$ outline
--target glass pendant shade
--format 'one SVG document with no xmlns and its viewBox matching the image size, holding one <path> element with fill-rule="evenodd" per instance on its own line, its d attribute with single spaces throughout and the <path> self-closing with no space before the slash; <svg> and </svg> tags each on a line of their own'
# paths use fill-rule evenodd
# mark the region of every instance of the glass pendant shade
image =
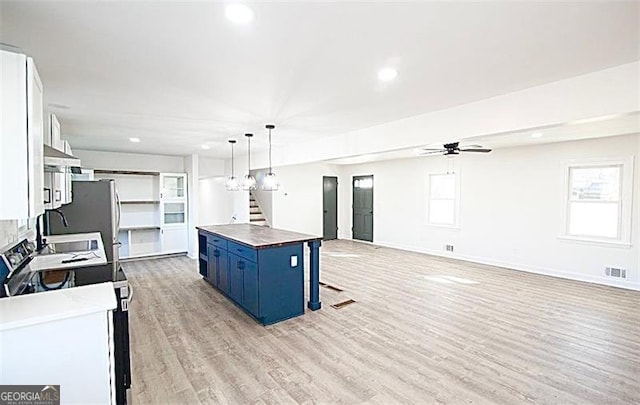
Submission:
<svg viewBox="0 0 640 405">
<path fill-rule="evenodd" d="M 247 191 L 251 191 L 256 189 L 256 185 L 257 183 L 255 177 L 249 174 L 245 176 L 244 177 L 242 185 L 243 190 Z"/>
<path fill-rule="evenodd" d="M 234 176 L 231 176 L 227 178 L 226 185 L 226 190 L 229 191 L 238 191 L 240 188 L 240 183 L 238 179 Z"/>
<path fill-rule="evenodd" d="M 261 186 L 262 190 L 267 191 L 277 191 L 279 187 L 279 182 L 275 174 L 272 169 L 272 149 L 271 134 L 271 130 L 275 128 L 275 125 L 271 124 L 267 124 L 265 127 L 269 132 L 269 171 L 263 178 Z"/>
<path fill-rule="evenodd" d="M 245 175 L 242 184 L 242 189 L 246 191 L 251 191 L 256 189 L 256 185 L 257 183 L 255 177 L 250 173 L 251 157 L 251 137 L 253 137 L 253 134 L 248 133 L 244 135 L 247 137 L 248 142 L 248 146 L 247 175 Z"/>
<path fill-rule="evenodd" d="M 240 183 L 234 174 L 234 146 L 237 141 L 232 139 L 228 141 L 231 145 L 231 175 L 227 178 L 225 186 L 227 191 L 238 191 L 240 187 Z"/>
<path fill-rule="evenodd" d="M 262 181 L 262 189 L 265 191 L 277 191 L 279 187 L 279 182 L 277 177 L 274 173 L 270 172 L 265 175 Z"/>
</svg>

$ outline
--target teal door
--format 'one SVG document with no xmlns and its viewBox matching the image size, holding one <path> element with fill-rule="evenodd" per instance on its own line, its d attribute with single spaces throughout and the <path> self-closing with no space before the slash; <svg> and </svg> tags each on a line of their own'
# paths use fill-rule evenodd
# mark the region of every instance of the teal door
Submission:
<svg viewBox="0 0 640 405">
<path fill-rule="evenodd" d="M 337 233 L 338 229 L 337 222 L 337 191 L 338 181 L 337 177 L 328 177 L 326 175 L 323 179 L 323 240 L 330 240 L 337 239 Z"/>
<path fill-rule="evenodd" d="M 352 208 L 353 212 L 352 216 L 353 220 L 352 237 L 355 239 L 373 242 L 373 174 L 366 176 L 354 176 L 352 185 L 353 189 L 353 203 Z"/>
</svg>

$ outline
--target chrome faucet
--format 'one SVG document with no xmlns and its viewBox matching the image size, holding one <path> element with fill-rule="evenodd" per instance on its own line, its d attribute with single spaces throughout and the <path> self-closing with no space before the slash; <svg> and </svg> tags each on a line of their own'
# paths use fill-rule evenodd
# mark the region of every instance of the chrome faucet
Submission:
<svg viewBox="0 0 640 405">
<path fill-rule="evenodd" d="M 66 218 L 64 214 L 58 209 L 54 209 L 50 210 L 46 210 L 36 218 L 36 251 L 39 252 L 46 246 L 43 240 L 40 223 L 41 218 L 46 214 L 53 212 L 57 213 L 60 217 L 62 221 L 63 227 L 68 227 L 68 223 Z"/>
</svg>

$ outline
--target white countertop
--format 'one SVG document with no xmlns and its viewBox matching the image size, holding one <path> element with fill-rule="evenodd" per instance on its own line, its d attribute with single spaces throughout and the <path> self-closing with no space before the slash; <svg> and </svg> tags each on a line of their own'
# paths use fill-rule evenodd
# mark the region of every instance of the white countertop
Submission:
<svg viewBox="0 0 640 405">
<path fill-rule="evenodd" d="M 32 325 L 61 320 L 99 312 L 104 312 L 115 309 L 117 305 L 114 289 L 112 281 L 98 284 L 30 294 L 0 299 L 0 331 L 26 327 Z"/>
<path fill-rule="evenodd" d="M 35 256 L 29 265 L 32 271 L 68 269 L 106 264 L 107 260 L 100 232 L 94 232 L 90 233 L 83 233 L 63 235 L 51 235 L 45 237 L 47 243 L 53 243 L 76 242 L 87 240 L 98 240 L 98 249 L 89 251 L 85 251 L 38 255 Z M 62 261 L 82 257 L 88 258 L 88 260 L 66 263 L 61 263 Z"/>
</svg>

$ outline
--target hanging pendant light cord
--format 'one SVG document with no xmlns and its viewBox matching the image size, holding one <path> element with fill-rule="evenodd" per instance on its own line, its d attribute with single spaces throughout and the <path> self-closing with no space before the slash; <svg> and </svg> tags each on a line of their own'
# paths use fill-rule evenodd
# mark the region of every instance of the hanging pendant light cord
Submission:
<svg viewBox="0 0 640 405">
<path fill-rule="evenodd" d="M 234 175 L 234 145 L 232 142 L 232 174 L 231 176 L 233 179 Z"/>
<path fill-rule="evenodd" d="M 251 137 L 248 137 L 248 174 L 246 175 L 250 176 L 250 144 Z"/>
<path fill-rule="evenodd" d="M 272 151 L 271 134 L 271 129 L 269 129 L 269 173 L 272 173 Z"/>
</svg>

